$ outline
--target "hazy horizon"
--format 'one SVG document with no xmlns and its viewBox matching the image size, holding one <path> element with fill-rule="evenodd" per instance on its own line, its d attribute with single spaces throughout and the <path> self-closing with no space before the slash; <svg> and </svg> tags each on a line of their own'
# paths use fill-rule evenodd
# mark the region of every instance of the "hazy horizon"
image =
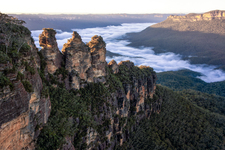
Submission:
<svg viewBox="0 0 225 150">
<path fill-rule="evenodd" d="M 38 1 L 34 4 L 27 0 L 19 0 L 21 1 L 13 0 L 9 1 L 3 1 L 0 6 L 0 10 L 2 13 L 13 14 L 150 14 L 154 13 L 159 14 L 179 14 L 196 13 L 200 13 L 207 12 L 213 10 L 225 10 L 225 0 L 214 0 L 213 3 L 211 1 L 199 0 L 191 0 L 187 1 L 177 0 L 173 0 L 169 1 L 165 0 L 152 1 L 146 0 L 141 0 L 137 1 L 131 0 L 117 0 L 111 1 L 97 0 L 93 1 L 91 0 L 79 1 L 75 1 L 69 0 L 63 3 L 50 0 L 49 1 L 43 0 Z"/>
</svg>

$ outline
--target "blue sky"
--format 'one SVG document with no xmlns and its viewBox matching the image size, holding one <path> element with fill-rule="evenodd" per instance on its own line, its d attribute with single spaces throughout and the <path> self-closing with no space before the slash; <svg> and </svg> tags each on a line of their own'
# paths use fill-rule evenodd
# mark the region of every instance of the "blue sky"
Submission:
<svg viewBox="0 0 225 150">
<path fill-rule="evenodd" d="M 0 8 L 0 12 L 5 13 L 36 13 L 59 14 L 107 14 L 126 13 L 131 14 L 154 13 L 200 13 L 218 9 L 225 10 L 225 0 L 212 0 L 214 1 L 208 0 L 64 0 L 60 1 L 54 0 L 40 0 L 36 1 L 24 0 L 5 0 L 1 2 Z"/>
</svg>

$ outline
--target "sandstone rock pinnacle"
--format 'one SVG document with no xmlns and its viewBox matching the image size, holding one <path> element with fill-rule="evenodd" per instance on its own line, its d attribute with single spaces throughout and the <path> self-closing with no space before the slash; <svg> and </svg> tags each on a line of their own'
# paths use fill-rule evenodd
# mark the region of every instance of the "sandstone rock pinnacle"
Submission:
<svg viewBox="0 0 225 150">
<path fill-rule="evenodd" d="M 65 66 L 67 70 L 68 70 L 70 74 L 71 84 L 71 88 L 79 89 L 80 87 L 80 78 L 82 81 L 86 81 L 87 79 L 87 71 L 91 66 L 91 54 L 89 50 L 88 45 L 87 47 L 83 41 L 82 43 L 82 40 L 80 36 L 77 32 L 73 32 L 72 37 L 72 38 L 68 40 L 68 42 L 63 45 L 63 47 L 62 51 L 65 57 L 65 62 L 66 66 Z"/>
<path fill-rule="evenodd" d="M 106 75 L 106 70 L 105 68 L 107 64 L 105 58 L 106 60 L 106 46 L 105 42 L 104 42 L 102 37 L 100 36 L 94 35 L 91 40 L 87 45 L 90 49 L 92 60 L 92 70 L 90 70 L 89 74 L 91 74 L 90 77 L 92 77 L 96 78 L 101 77 Z M 93 82 L 93 79 L 91 78 L 87 79 L 91 82 Z"/>
<path fill-rule="evenodd" d="M 45 58 L 47 65 L 47 69 L 49 73 L 53 74 L 61 65 L 62 60 L 62 56 L 58 48 L 57 42 L 55 37 L 56 31 L 51 28 L 44 28 L 42 34 L 39 35 L 39 41 L 41 48 L 42 46 L 41 52 Z"/>
</svg>

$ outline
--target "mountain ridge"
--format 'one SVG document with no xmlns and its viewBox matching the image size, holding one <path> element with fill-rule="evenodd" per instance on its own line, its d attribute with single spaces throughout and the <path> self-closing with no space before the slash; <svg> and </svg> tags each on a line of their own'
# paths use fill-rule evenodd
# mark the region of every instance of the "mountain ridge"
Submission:
<svg viewBox="0 0 225 150">
<path fill-rule="evenodd" d="M 225 69 L 225 51 L 224 53 L 225 46 L 224 42 L 225 38 L 225 20 L 223 16 L 221 20 L 219 17 L 214 17 L 214 19 L 205 20 L 187 21 L 194 18 L 190 14 L 185 16 L 172 16 L 168 17 L 165 21 L 153 25 L 138 33 L 129 33 L 126 38 L 131 42 L 130 46 L 140 47 L 138 46 L 154 47 L 155 52 L 158 53 L 168 52 L 172 52 L 183 55 L 183 59 L 188 59 L 191 63 L 196 64 L 201 64 L 218 65 L 221 69 Z M 213 14 L 218 11 L 213 11 L 204 14 L 211 14 L 212 19 L 213 18 Z M 175 18 L 182 18 L 181 21 L 176 19 L 176 21 L 172 20 Z M 203 14 L 199 14 L 195 16 L 203 16 Z M 224 15 L 224 11 L 220 12 Z"/>
</svg>

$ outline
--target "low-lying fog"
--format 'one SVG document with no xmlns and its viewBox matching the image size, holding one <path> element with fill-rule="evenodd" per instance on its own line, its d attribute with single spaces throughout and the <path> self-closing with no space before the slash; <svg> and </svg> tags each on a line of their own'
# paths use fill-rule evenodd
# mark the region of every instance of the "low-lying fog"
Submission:
<svg viewBox="0 0 225 150">
<path fill-rule="evenodd" d="M 92 36 L 97 35 L 102 36 L 107 45 L 106 47 L 107 51 L 120 54 L 121 56 L 106 57 L 107 63 L 113 59 L 119 63 L 120 61 L 127 60 L 133 61 L 135 65 L 146 65 L 152 67 L 157 72 L 171 71 L 175 71 L 181 69 L 188 69 L 193 71 L 202 73 L 202 76 L 198 77 L 206 82 L 216 82 L 225 80 L 225 72 L 218 70 L 214 70 L 217 66 L 199 65 L 195 65 L 191 64 L 186 60 L 182 60 L 180 55 L 175 54 L 170 52 L 158 54 L 155 54 L 151 47 L 136 48 L 127 46 L 129 42 L 125 40 L 118 40 L 122 37 L 127 33 L 132 32 L 139 32 L 149 26 L 153 25 L 153 23 L 124 23 L 119 26 L 96 27 L 96 28 L 72 29 L 71 32 L 63 32 L 60 30 L 56 30 L 57 32 L 56 37 L 58 44 L 59 49 L 62 50 L 63 44 L 67 42 L 67 39 L 70 39 L 72 36 L 72 31 L 77 31 L 80 35 L 82 39 L 85 43 L 90 41 Z M 35 43 L 39 48 L 39 40 L 38 36 L 41 34 L 42 30 L 36 30 L 32 31 L 32 35 L 35 41 Z"/>
</svg>

